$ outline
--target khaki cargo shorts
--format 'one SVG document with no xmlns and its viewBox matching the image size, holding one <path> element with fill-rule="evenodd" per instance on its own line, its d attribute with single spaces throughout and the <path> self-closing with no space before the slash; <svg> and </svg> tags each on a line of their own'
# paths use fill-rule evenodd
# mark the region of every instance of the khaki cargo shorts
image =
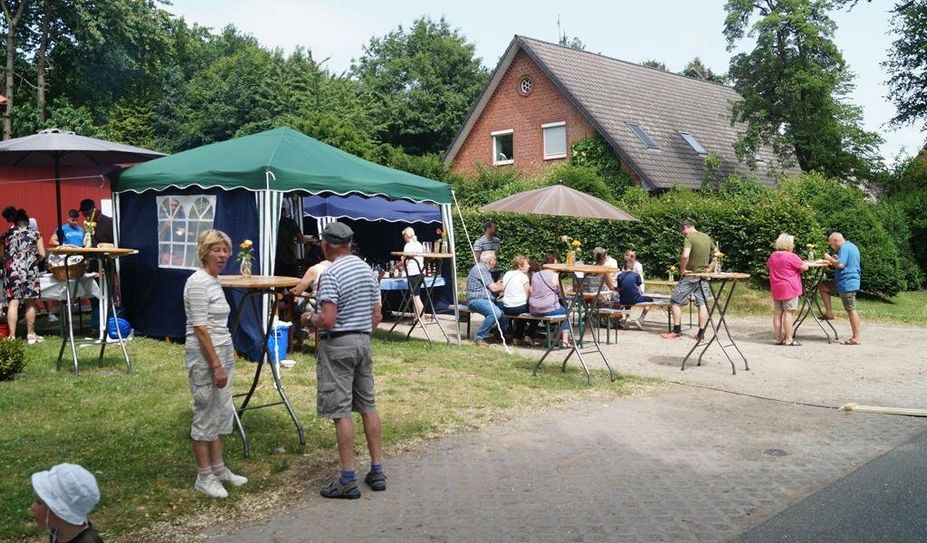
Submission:
<svg viewBox="0 0 927 543">
<path fill-rule="evenodd" d="M 775 311 L 796 311 L 799 306 L 799 301 L 800 297 L 794 297 L 789 299 L 781 300 L 774 300 L 773 304 Z"/>
<path fill-rule="evenodd" d="M 213 441 L 221 435 L 227 435 L 232 432 L 235 407 L 232 400 L 232 387 L 234 367 L 233 346 L 231 344 L 214 347 L 228 375 L 228 381 L 225 387 L 220 389 L 214 386 L 211 367 L 199 349 L 185 351 L 185 364 L 188 370 L 190 388 L 193 399 L 193 418 L 190 435 L 194 441 Z"/>
<path fill-rule="evenodd" d="M 856 310 L 856 299 L 857 291 L 852 291 L 850 292 L 839 293 L 839 296 L 843 303 L 844 309 L 848 312 Z"/>
<path fill-rule="evenodd" d="M 705 300 L 712 300 L 712 295 L 708 287 L 707 282 L 702 282 L 698 279 L 694 277 L 684 277 L 680 279 L 671 295 L 671 304 L 679 306 L 684 306 L 689 304 L 690 296 L 695 300 L 696 305 L 700 307 L 705 305 Z M 697 293 L 701 284 L 702 294 Z"/>
<path fill-rule="evenodd" d="M 362 413 L 375 411 L 374 390 L 374 380 L 372 370 L 372 354 L 369 334 L 351 334 L 328 339 L 320 339 L 317 351 L 318 361 L 316 369 L 317 375 L 317 413 L 319 417 L 336 419 L 351 417 L 351 410 Z"/>
</svg>

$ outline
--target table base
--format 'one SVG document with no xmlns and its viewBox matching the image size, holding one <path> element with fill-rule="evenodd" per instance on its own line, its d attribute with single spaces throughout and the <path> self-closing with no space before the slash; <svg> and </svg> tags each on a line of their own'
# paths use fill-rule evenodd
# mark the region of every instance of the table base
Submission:
<svg viewBox="0 0 927 543">
<path fill-rule="evenodd" d="M 829 343 L 839 340 L 836 330 L 829 320 L 820 319 L 818 315 L 824 313 L 821 303 L 820 295 L 818 291 L 826 276 L 824 268 L 815 268 L 815 272 L 810 281 L 801 298 L 801 305 L 797 312 L 795 321 L 793 327 L 793 338 L 797 338 L 798 331 L 801 326 L 809 316 L 816 323 Z M 827 327 L 823 326 L 826 322 Z"/>
<path fill-rule="evenodd" d="M 682 361 L 681 370 L 685 371 L 688 360 L 698 348 L 702 347 L 697 360 L 697 366 L 701 366 L 702 358 L 709 347 L 716 342 L 731 365 L 732 373 L 736 375 L 736 364 L 728 349 L 733 348 L 739 358 L 743 361 L 746 372 L 750 369 L 747 360 L 731 336 L 725 318 L 728 305 L 736 288 L 736 281 L 724 280 L 717 281 L 718 286 L 717 290 L 712 287 L 713 282 L 699 279 L 700 284 L 696 294 L 702 296 L 704 302 L 709 309 L 708 322 L 712 330 L 712 337 L 707 342 L 703 337 L 696 342 Z M 702 283 L 706 283 L 712 294 L 715 303 L 709 305 L 705 295 Z"/>
</svg>

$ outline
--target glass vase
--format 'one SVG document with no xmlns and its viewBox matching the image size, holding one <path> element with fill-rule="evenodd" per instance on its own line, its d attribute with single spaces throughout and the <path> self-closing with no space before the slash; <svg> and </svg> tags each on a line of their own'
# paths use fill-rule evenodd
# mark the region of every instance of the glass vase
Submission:
<svg viewBox="0 0 927 543">
<path fill-rule="evenodd" d="M 565 264 L 568 266 L 573 266 L 575 263 L 575 251 L 569 249 L 566 253 L 566 257 Z"/>
<path fill-rule="evenodd" d="M 243 260 L 240 264 L 240 275 L 244 277 L 252 277 L 252 264 L 250 260 Z"/>
</svg>

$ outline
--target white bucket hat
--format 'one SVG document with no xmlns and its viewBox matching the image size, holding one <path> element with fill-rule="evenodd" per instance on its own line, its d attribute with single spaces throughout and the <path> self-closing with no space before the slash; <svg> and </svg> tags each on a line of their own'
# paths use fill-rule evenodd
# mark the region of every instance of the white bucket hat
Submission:
<svg viewBox="0 0 927 543">
<path fill-rule="evenodd" d="M 73 464 L 59 464 L 46 471 L 34 473 L 31 477 L 32 486 L 35 492 L 51 511 L 63 520 L 71 524 L 80 525 L 87 522 L 87 516 L 99 501 L 100 495 L 95 477 L 83 467 Z"/>
</svg>

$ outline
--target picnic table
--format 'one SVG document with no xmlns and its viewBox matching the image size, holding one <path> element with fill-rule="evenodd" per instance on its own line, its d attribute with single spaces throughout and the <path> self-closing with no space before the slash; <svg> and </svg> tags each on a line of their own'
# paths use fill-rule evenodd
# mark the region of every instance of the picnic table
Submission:
<svg viewBox="0 0 927 543">
<path fill-rule="evenodd" d="M 801 297 L 801 303 L 793 327 L 793 337 L 797 337 L 797 333 L 801 325 L 810 316 L 820 329 L 829 343 L 838 340 L 837 332 L 829 320 L 822 319 L 818 316 L 823 314 L 819 292 L 819 288 L 827 276 L 827 271 L 831 266 L 830 262 L 824 259 L 803 262 L 809 267 L 808 272 L 802 276 L 803 286 L 803 293 Z"/>
<path fill-rule="evenodd" d="M 736 365 L 728 350 L 732 348 L 743 361 L 746 370 L 749 371 L 749 366 L 746 358 L 737 346 L 729 331 L 726 319 L 726 312 L 738 281 L 749 279 L 750 275 L 746 273 L 728 272 L 690 272 L 686 276 L 698 279 L 699 285 L 695 292 L 695 296 L 700 296 L 708 309 L 708 320 L 713 332 L 710 340 L 706 341 L 704 337 L 698 339 L 682 361 L 681 370 L 685 370 L 687 362 L 697 348 L 702 347 L 698 357 L 697 366 L 701 365 L 702 358 L 709 347 L 716 342 L 732 366 L 732 373 L 736 375 Z M 707 287 L 712 294 L 713 302 L 706 299 L 703 287 Z"/>
<path fill-rule="evenodd" d="M 570 296 L 566 313 L 568 318 L 572 311 L 576 310 L 580 316 L 578 325 L 581 336 L 587 327 L 593 327 L 593 317 L 596 313 L 595 308 L 598 304 L 602 293 L 606 275 L 615 272 L 614 268 L 605 266 L 587 265 L 570 265 L 555 263 L 557 264 L 545 264 L 543 268 L 555 271 L 558 275 L 561 291 L 566 292 L 563 288 L 563 276 L 580 274 L 593 278 L 598 277 L 597 288 L 594 294 L 583 289 L 578 289 Z M 575 353 L 587 377 L 587 382 L 591 385 L 591 374 L 584 358 L 584 354 L 596 354 L 600 355 L 609 371 L 611 381 L 617 380 L 618 376 L 611 366 L 598 341 L 597 334 L 592 334 L 594 350 L 583 352 L 581 341 L 577 341 L 576 335 L 571 327 L 569 332 L 571 343 L 561 369 L 565 372 L 566 364 Z M 543 362 L 556 346 L 558 342 L 550 342 L 550 344 L 536 365 L 533 373 L 536 374 Z"/>
</svg>

